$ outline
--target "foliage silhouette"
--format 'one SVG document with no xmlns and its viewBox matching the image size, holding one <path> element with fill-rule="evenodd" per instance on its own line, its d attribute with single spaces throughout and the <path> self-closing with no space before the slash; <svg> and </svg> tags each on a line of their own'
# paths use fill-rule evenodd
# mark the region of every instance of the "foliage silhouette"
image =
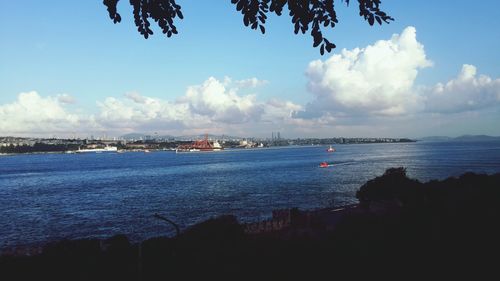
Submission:
<svg viewBox="0 0 500 281">
<path fill-rule="evenodd" d="M 284 7 L 287 6 L 294 28 L 294 33 L 298 35 L 299 31 L 304 34 L 310 29 L 310 34 L 313 38 L 313 47 L 319 47 L 321 55 L 334 49 L 336 45 L 323 36 L 322 29 L 329 27 L 333 29 L 338 22 L 337 16 L 334 5 L 335 0 L 230 0 L 236 6 L 236 10 L 242 13 L 244 25 L 256 30 L 258 27 L 263 35 L 265 32 L 265 23 L 269 13 L 273 13 L 281 17 Z M 149 19 L 153 19 L 160 27 L 163 33 L 170 37 L 174 34 L 178 34 L 174 21 L 177 17 L 183 20 L 183 15 L 181 11 L 181 6 L 177 4 L 175 0 L 130 0 L 130 3 L 133 7 L 134 20 L 140 34 L 147 38 L 154 33 L 150 27 L 150 23 Z M 381 0 L 358 0 L 359 6 L 359 15 L 363 17 L 370 25 L 374 25 L 376 21 L 380 26 L 383 22 L 388 23 L 395 20 L 380 9 Z M 102 0 L 107 9 L 110 17 L 115 24 L 121 21 L 121 17 L 117 10 L 117 5 L 119 0 Z M 349 5 L 350 0 L 341 1 Z"/>
</svg>

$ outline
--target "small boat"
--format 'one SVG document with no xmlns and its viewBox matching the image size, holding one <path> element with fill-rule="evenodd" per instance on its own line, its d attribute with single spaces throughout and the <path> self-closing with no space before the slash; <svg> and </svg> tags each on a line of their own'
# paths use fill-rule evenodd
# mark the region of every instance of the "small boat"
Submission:
<svg viewBox="0 0 500 281">
<path fill-rule="evenodd" d="M 328 149 L 325 151 L 330 152 L 335 152 L 335 149 L 330 145 Z"/>
<path fill-rule="evenodd" d="M 319 165 L 320 168 L 325 168 L 329 166 L 330 165 L 326 162 L 321 162 Z"/>
</svg>

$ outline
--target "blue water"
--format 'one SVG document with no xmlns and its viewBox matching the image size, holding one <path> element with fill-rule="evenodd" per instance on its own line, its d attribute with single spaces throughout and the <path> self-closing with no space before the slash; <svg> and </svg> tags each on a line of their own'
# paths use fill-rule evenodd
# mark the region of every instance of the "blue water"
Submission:
<svg viewBox="0 0 500 281">
<path fill-rule="evenodd" d="M 405 166 L 409 176 L 425 181 L 459 175 L 468 171 L 492 174 L 500 171 L 500 142 L 418 142 L 416 143 L 386 144 L 335 145 L 336 152 L 327 154 L 325 146 L 298 147 L 246 150 L 228 150 L 220 152 L 177 154 L 173 152 L 88 154 L 47 154 L 0 156 L 0 248 L 41 243 L 62 238 L 107 237 L 119 233 L 127 234 L 134 241 L 171 233 L 170 227 L 152 217 L 154 213 L 159 213 L 177 222 L 182 228 L 221 214 L 234 214 L 242 221 L 255 221 L 269 217 L 273 209 L 294 207 L 305 208 L 315 208 L 356 203 L 355 192 L 365 181 L 380 175 L 389 167 Z M 324 160 L 335 164 L 331 167 L 319 169 L 318 164 Z"/>
</svg>

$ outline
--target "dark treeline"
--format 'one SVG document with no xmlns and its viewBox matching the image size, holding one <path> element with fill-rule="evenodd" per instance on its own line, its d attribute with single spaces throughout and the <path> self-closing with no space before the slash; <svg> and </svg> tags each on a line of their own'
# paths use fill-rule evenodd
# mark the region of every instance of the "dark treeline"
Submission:
<svg viewBox="0 0 500 281">
<path fill-rule="evenodd" d="M 0 146 L 0 153 L 26 153 L 47 152 L 62 152 L 72 150 L 77 150 L 80 145 L 76 144 L 54 144 L 36 143 L 33 145 L 16 145 Z"/>
<path fill-rule="evenodd" d="M 402 168 L 388 169 L 383 176 L 373 179 L 362 186 L 357 194 L 360 201 L 359 211 L 347 213 L 332 231 L 321 224 L 308 225 L 308 229 L 293 226 L 285 232 L 256 235 L 246 235 L 243 228 L 233 216 L 224 216 L 195 225 L 174 238 L 153 238 L 138 244 L 131 244 L 125 236 L 116 236 L 104 241 L 92 240 L 63 241 L 47 245 L 42 254 L 32 257 L 3 257 L 0 261 L 0 274 L 3 280 L 255 280 L 342 280 L 347 276 L 353 279 L 368 278 L 376 280 L 380 278 L 397 278 L 404 281 L 411 278 L 440 279 L 450 280 L 455 277 L 471 277 L 475 280 L 480 280 L 488 273 L 494 281 L 499 274 L 496 269 L 500 251 L 500 174 L 490 175 L 465 174 L 459 177 L 425 183 L 408 178 Z"/>
<path fill-rule="evenodd" d="M 144 141 L 139 141 L 129 142 L 126 144 L 119 143 L 115 144 L 118 148 L 123 149 L 133 149 L 135 145 L 136 146 L 143 146 L 147 148 L 156 149 L 174 149 L 180 145 L 183 145 L 192 143 L 192 141 L 162 141 L 150 140 L 146 140 Z"/>
</svg>

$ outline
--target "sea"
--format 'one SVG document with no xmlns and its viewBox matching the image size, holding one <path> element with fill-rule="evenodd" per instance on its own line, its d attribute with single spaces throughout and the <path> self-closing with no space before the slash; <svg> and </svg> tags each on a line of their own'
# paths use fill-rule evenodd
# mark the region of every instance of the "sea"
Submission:
<svg viewBox="0 0 500 281">
<path fill-rule="evenodd" d="M 500 172 L 500 141 L 468 142 L 435 142 L 421 141 L 409 143 L 352 144 L 337 144 L 333 153 L 326 152 L 327 146 L 297 146 L 251 149 L 229 149 L 218 152 L 202 152 L 176 153 L 172 151 L 109 153 L 0 155 L 0 249 L 41 244 L 62 239 L 105 238 L 118 234 L 126 234 L 131 241 L 141 241 L 152 237 L 173 235 L 174 229 L 163 221 L 156 219 L 153 214 L 159 214 L 177 223 L 181 230 L 199 222 L 222 215 L 235 215 L 240 222 L 251 222 L 271 218 L 272 210 L 288 208 L 312 209 L 357 204 L 356 191 L 367 181 L 383 174 L 386 169 L 393 167 L 405 167 L 409 176 L 423 182 L 457 176 L 467 172 L 491 174 Z M 319 168 L 320 162 L 329 162 L 330 167 Z"/>
</svg>

